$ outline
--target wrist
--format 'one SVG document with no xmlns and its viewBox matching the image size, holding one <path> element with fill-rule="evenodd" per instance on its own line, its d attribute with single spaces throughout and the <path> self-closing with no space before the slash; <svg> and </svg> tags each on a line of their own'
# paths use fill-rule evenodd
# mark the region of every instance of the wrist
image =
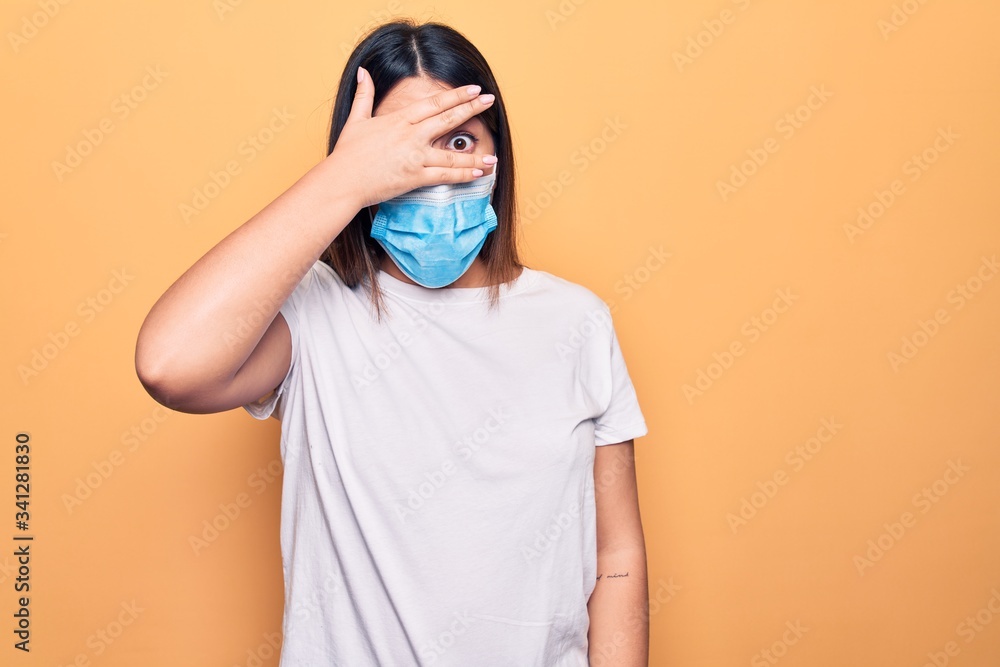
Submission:
<svg viewBox="0 0 1000 667">
<path fill-rule="evenodd" d="M 335 226 L 337 233 L 345 227 L 364 206 L 360 189 L 347 170 L 334 159 L 332 153 L 312 168 L 305 177 L 306 184 L 323 214 L 323 219 Z"/>
</svg>

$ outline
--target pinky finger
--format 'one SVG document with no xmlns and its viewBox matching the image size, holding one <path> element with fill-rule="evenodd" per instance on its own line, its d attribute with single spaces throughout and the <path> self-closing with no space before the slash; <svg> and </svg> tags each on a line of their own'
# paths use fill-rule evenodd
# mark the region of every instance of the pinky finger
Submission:
<svg viewBox="0 0 1000 667">
<path fill-rule="evenodd" d="M 483 176 L 484 170 L 477 168 L 458 168 L 430 167 L 426 169 L 431 184 L 459 183 L 472 181 Z"/>
</svg>

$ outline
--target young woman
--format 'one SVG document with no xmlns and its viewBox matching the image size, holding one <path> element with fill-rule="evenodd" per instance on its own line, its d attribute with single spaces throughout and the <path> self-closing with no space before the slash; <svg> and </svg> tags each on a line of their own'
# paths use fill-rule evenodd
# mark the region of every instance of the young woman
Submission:
<svg viewBox="0 0 1000 667">
<path fill-rule="evenodd" d="M 507 115 L 494 76 L 476 47 L 444 24 L 395 22 L 378 27 L 359 44 L 347 63 L 334 104 L 328 155 L 262 211 L 231 233 L 182 275 L 153 306 L 138 335 L 136 373 L 154 399 L 177 411 L 209 414 L 242 406 L 255 418 L 279 417 L 284 468 L 280 534 L 285 588 L 281 667 L 446 665 L 539 667 L 648 664 L 647 565 L 633 468 L 633 439 L 648 432 L 605 304 L 589 290 L 519 262 L 516 245 L 515 169 Z"/>
</svg>

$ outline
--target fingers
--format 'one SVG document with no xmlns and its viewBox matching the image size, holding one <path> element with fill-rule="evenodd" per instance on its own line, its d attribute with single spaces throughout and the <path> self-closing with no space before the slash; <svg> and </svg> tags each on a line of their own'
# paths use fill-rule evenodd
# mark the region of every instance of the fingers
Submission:
<svg viewBox="0 0 1000 667">
<path fill-rule="evenodd" d="M 371 118 L 375 89 L 369 73 L 363 68 L 359 66 L 357 76 L 358 81 L 357 88 L 348 121 L 354 121 Z"/>
<path fill-rule="evenodd" d="M 427 178 L 431 184 L 439 184 L 469 182 L 484 175 L 481 169 L 466 168 L 456 169 L 451 169 L 443 167 L 431 167 L 426 170 Z"/>
<path fill-rule="evenodd" d="M 481 87 L 477 85 L 450 89 L 413 103 L 409 105 L 401 111 L 412 125 L 443 114 L 467 114 L 462 120 L 449 126 L 445 130 L 456 127 L 469 118 L 489 107 L 493 100 L 493 95 L 480 95 Z M 481 98 L 485 98 L 489 101 L 485 103 L 478 102 Z"/>
<path fill-rule="evenodd" d="M 441 149 L 430 149 L 423 157 L 423 167 L 440 167 L 466 169 L 477 169 L 484 170 L 489 168 L 497 163 L 497 159 L 494 155 L 484 154 L 464 153 Z"/>
<path fill-rule="evenodd" d="M 470 119 L 489 108 L 495 100 L 495 96 L 491 94 L 480 96 L 476 99 L 444 111 L 437 115 L 424 120 L 421 125 L 426 125 L 432 137 L 440 136 L 461 125 Z"/>
<path fill-rule="evenodd" d="M 491 95 L 482 95 L 471 101 L 446 110 L 421 122 L 420 126 L 425 127 L 431 138 L 438 137 L 465 123 L 470 119 L 484 111 L 494 103 L 495 97 Z"/>
<path fill-rule="evenodd" d="M 488 154 L 461 153 L 453 151 L 438 149 L 431 149 L 424 151 L 416 151 L 410 157 L 411 165 L 416 167 L 419 172 L 418 181 L 411 187 L 418 187 L 426 185 L 432 185 L 467 182 L 483 176 L 494 168 L 498 161 L 496 156 Z"/>
</svg>

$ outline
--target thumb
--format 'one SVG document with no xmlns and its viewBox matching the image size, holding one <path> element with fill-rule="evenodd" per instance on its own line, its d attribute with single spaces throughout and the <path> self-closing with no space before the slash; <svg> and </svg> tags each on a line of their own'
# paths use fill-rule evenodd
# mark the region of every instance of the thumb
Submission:
<svg viewBox="0 0 1000 667">
<path fill-rule="evenodd" d="M 357 87 L 348 121 L 353 121 L 371 118 L 374 95 L 374 85 L 368 72 L 363 67 L 359 67 L 357 75 L 358 80 Z"/>
</svg>

